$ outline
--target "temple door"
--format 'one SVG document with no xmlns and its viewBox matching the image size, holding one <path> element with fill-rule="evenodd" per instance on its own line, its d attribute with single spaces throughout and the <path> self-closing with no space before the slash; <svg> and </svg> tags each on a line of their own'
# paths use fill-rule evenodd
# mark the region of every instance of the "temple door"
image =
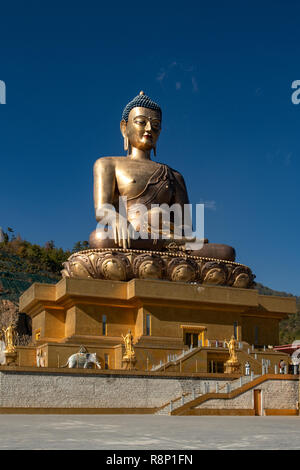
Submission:
<svg viewBox="0 0 300 470">
<path fill-rule="evenodd" d="M 254 390 L 254 406 L 255 416 L 262 416 L 262 411 L 261 394 L 261 390 Z"/>
</svg>

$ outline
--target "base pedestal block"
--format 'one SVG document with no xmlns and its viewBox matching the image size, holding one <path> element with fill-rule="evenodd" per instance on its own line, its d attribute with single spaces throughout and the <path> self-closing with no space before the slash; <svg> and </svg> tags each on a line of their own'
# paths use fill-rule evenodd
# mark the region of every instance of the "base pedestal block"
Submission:
<svg viewBox="0 0 300 470">
<path fill-rule="evenodd" d="M 251 288 L 255 277 L 250 268 L 237 262 L 194 256 L 192 251 L 187 252 L 181 251 L 175 244 L 174 249 L 163 251 L 154 251 L 122 249 L 94 249 L 86 250 L 72 254 L 64 264 L 62 272 L 63 277 L 113 280 L 126 281 L 136 278 L 141 279 L 162 279 L 174 282 L 193 282 L 201 284 L 227 285 L 237 288 Z"/>
<path fill-rule="evenodd" d="M 123 357 L 122 362 L 123 369 L 128 370 L 136 370 L 135 366 L 136 362 L 136 358 L 131 358 L 133 359 L 128 358 L 124 358 Z"/>
<path fill-rule="evenodd" d="M 18 355 L 16 351 L 12 351 L 14 352 L 5 352 L 5 365 L 17 365 L 17 359 Z"/>
<path fill-rule="evenodd" d="M 224 372 L 227 374 L 236 374 L 241 373 L 241 364 L 239 363 L 225 363 L 224 366 Z"/>
<path fill-rule="evenodd" d="M 222 346 L 224 338 L 230 337 L 236 332 L 243 351 L 238 359 L 243 369 L 245 360 L 249 360 L 246 352 L 254 342 L 254 332 L 259 328 L 259 337 L 262 344 L 278 344 L 279 322 L 288 315 L 296 312 L 295 299 L 260 295 L 256 290 L 233 287 L 161 280 L 137 279 L 125 281 L 79 278 L 64 278 L 55 285 L 34 283 L 20 298 L 20 311 L 28 314 L 32 318 L 33 344 L 27 351 L 25 347 L 20 348 L 19 362 L 21 366 L 37 366 L 35 349 L 43 360 L 45 367 L 60 367 L 65 364 L 69 356 L 77 352 L 82 344 L 91 353 L 96 353 L 103 368 L 122 370 L 130 368 L 130 361 L 123 361 L 124 353 L 123 337 L 130 330 L 132 334 L 136 362 L 131 361 L 131 366 L 140 371 L 180 372 L 184 373 L 221 372 L 228 358 L 228 350 Z M 263 354 L 271 363 L 278 364 L 280 355 L 273 351 L 267 350 Z M 254 373 L 261 373 L 259 360 L 250 365 Z"/>
</svg>

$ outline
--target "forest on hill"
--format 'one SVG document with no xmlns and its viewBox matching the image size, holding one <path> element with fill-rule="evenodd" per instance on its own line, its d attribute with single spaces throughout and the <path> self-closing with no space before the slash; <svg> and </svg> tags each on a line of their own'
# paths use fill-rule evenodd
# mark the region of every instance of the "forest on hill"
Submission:
<svg viewBox="0 0 300 470">
<path fill-rule="evenodd" d="M 0 329 L 7 326 L 12 323 L 16 325 L 21 344 L 27 344 L 30 340 L 30 326 L 29 321 L 24 314 L 20 315 L 18 309 L 18 300 L 21 294 L 34 282 L 51 283 L 56 283 L 61 277 L 60 272 L 62 268 L 62 263 L 67 260 L 72 253 L 89 248 L 88 241 L 76 242 L 72 250 L 65 250 L 56 247 L 53 241 L 46 242 L 44 246 L 33 244 L 23 239 L 18 235 L 16 236 L 13 229 L 9 228 L 5 232 L 0 228 Z M 300 339 L 300 297 L 296 297 L 297 305 L 297 313 L 282 321 L 280 325 L 280 344 L 290 343 L 296 339 Z M 276 291 L 257 283 L 255 287 L 261 295 L 271 295 L 289 297 L 293 297 L 292 294 Z"/>
</svg>

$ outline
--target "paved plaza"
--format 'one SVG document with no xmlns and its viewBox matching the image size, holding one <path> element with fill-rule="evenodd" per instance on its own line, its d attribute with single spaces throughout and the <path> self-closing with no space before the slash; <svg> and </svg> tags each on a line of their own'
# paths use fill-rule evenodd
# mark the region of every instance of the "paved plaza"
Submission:
<svg viewBox="0 0 300 470">
<path fill-rule="evenodd" d="M 134 449 L 141 450 L 154 449 L 177 450 L 206 449 L 300 449 L 300 417 L 221 417 L 213 416 L 209 417 L 201 416 L 181 417 L 138 415 L 0 415 L 1 430 L 0 449 L 102 449 L 129 450 Z"/>
</svg>

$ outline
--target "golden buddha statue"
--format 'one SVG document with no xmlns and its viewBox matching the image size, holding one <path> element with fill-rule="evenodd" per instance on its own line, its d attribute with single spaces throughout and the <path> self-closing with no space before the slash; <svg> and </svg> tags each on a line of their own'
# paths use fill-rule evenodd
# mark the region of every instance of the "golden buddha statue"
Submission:
<svg viewBox="0 0 300 470">
<path fill-rule="evenodd" d="M 153 239 L 150 235 L 155 215 L 154 205 L 180 205 L 184 214 L 184 205 L 189 204 L 188 194 L 184 180 L 180 173 L 166 165 L 151 160 L 151 151 L 156 155 L 157 142 L 161 131 L 162 113 L 160 107 L 142 92 L 128 103 L 123 112 L 120 128 L 124 139 L 124 148 L 127 153 L 126 158 L 120 156 L 99 158 L 94 165 L 94 201 L 97 222 L 102 221 L 104 212 L 111 222 L 113 237 L 109 238 L 103 229 L 92 232 L 90 239 L 90 248 L 110 249 L 115 248 L 165 251 L 172 241 L 183 251 L 187 240 L 184 236 L 183 225 L 182 221 L 175 223 L 174 218 L 170 220 L 168 235 L 159 225 L 158 235 Z M 209 243 L 206 239 L 199 249 L 193 249 L 192 255 L 230 261 L 235 261 L 235 251 L 231 246 Z M 144 226 L 141 228 L 141 218 L 136 216 L 136 211 L 131 211 L 131 207 L 142 205 L 148 209 L 143 221 Z M 142 229 L 150 234 L 147 238 L 135 238 L 133 234 Z M 120 198 L 126 198 L 127 205 L 125 214 L 120 211 Z"/>
<path fill-rule="evenodd" d="M 176 282 L 223 285 L 242 288 L 250 288 L 253 284 L 254 275 L 248 267 L 235 262 L 235 250 L 230 246 L 210 243 L 206 240 L 198 239 L 193 235 L 188 195 L 185 183 L 181 174 L 167 165 L 151 160 L 151 153 L 156 154 L 156 147 L 161 130 L 162 114 L 160 107 L 141 91 L 124 109 L 120 126 L 127 156 L 103 157 L 98 159 L 94 166 L 94 199 L 97 227 L 90 236 L 90 249 L 73 253 L 63 265 L 62 275 L 66 277 L 89 278 L 122 281 L 128 281 L 132 279 L 158 279 Z"/>
</svg>

